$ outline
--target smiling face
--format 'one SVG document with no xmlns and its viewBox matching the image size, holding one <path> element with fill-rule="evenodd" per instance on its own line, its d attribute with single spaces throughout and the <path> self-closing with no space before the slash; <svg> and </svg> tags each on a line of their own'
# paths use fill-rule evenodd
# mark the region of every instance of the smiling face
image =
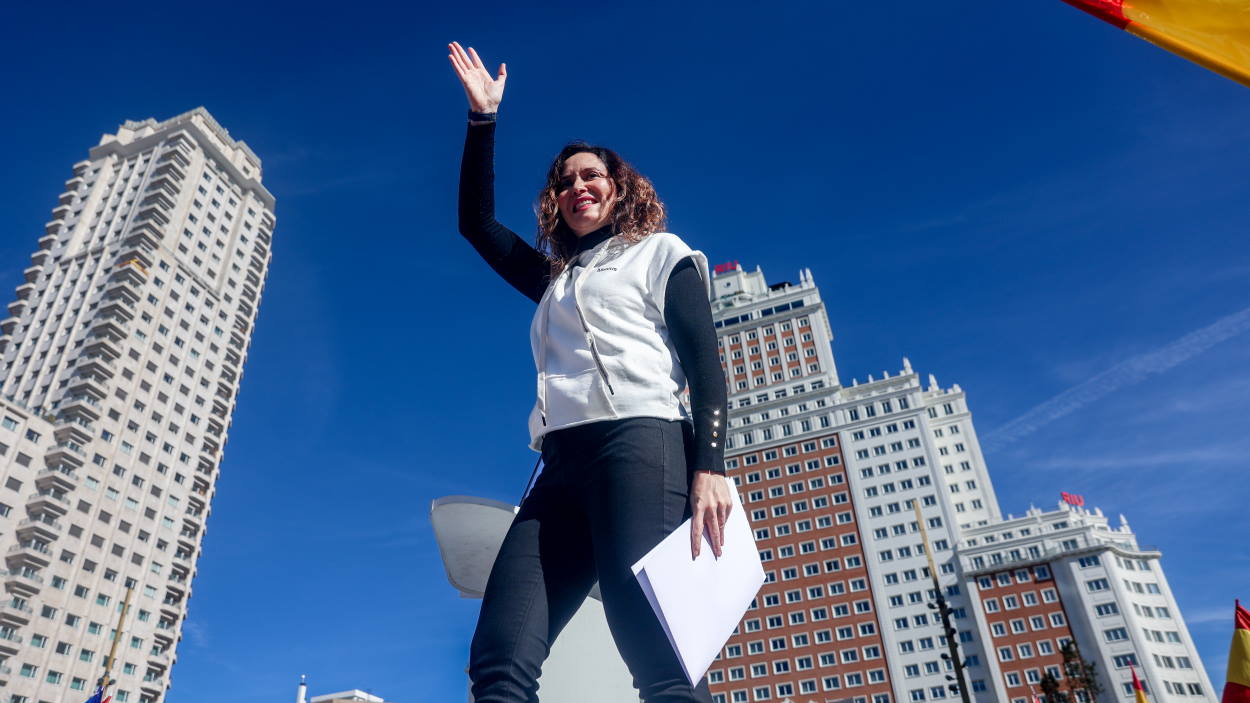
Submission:
<svg viewBox="0 0 1250 703">
<path fill-rule="evenodd" d="M 610 221 L 616 193 L 616 188 L 603 161 L 593 153 L 579 152 L 569 157 L 564 163 L 557 192 L 557 204 L 563 220 L 574 233 L 580 237 L 601 227 Z"/>
</svg>

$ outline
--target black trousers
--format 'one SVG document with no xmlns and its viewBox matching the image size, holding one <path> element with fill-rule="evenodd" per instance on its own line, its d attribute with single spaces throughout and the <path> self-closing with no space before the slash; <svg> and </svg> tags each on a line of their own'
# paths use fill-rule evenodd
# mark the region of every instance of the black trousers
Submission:
<svg viewBox="0 0 1250 703">
<path fill-rule="evenodd" d="M 712 703 L 706 679 L 692 687 L 630 567 L 690 516 L 689 491 L 693 476 L 686 457 L 692 434 L 688 423 L 650 418 L 627 418 L 586 424 L 549 433 L 541 445 L 545 467 L 512 523 L 492 568 L 470 650 L 469 674 L 475 703 L 529 703 L 538 701 L 536 681 L 552 644 L 598 580 L 608 626 L 644 703 Z M 595 701 L 595 691 L 586 691 L 585 700 Z"/>
</svg>

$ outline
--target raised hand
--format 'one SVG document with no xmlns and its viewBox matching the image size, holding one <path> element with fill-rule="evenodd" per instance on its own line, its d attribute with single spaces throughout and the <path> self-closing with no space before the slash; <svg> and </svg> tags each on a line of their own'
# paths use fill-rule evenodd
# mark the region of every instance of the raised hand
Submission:
<svg viewBox="0 0 1250 703">
<path fill-rule="evenodd" d="M 471 110 L 484 113 L 495 112 L 501 101 L 507 76 L 506 64 L 500 63 L 497 77 L 493 78 L 474 49 L 470 47 L 467 53 L 458 42 L 452 42 L 449 46 L 449 59 L 463 85 Z"/>
</svg>

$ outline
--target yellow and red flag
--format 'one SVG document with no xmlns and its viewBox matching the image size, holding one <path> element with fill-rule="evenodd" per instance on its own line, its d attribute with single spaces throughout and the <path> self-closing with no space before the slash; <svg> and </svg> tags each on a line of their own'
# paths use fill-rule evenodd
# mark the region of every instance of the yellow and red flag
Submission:
<svg viewBox="0 0 1250 703">
<path fill-rule="evenodd" d="M 1063 0 L 1068 3 L 1124 30 L 1240 83 L 1250 86 L 1250 0 Z"/>
<path fill-rule="evenodd" d="M 1235 601 L 1235 628 L 1229 652 L 1226 681 L 1221 703 L 1250 703 L 1250 613 L 1240 605 L 1239 601 Z"/>
<path fill-rule="evenodd" d="M 1134 703 L 1148 703 L 1144 689 L 1137 675 L 1134 667 L 1130 663 L 1130 669 L 1132 676 L 1132 686 L 1134 693 Z"/>
</svg>

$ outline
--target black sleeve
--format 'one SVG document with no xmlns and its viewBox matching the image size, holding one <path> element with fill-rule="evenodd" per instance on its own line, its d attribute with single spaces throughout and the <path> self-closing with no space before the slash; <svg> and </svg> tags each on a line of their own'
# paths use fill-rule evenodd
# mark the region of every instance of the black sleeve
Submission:
<svg viewBox="0 0 1250 703">
<path fill-rule="evenodd" d="M 666 288 L 664 318 L 680 362 L 689 384 L 694 427 L 694 469 L 710 471 L 724 475 L 724 442 L 727 419 L 727 393 L 725 375 L 719 359 L 718 343 L 704 282 L 692 259 L 686 257 L 674 267 Z"/>
<path fill-rule="evenodd" d="M 549 264 L 544 256 L 495 219 L 493 189 L 494 184 L 493 155 L 495 123 L 468 126 L 461 168 L 459 191 L 459 230 L 491 267 L 516 289 L 537 303 L 544 293 L 549 277 Z"/>
</svg>

